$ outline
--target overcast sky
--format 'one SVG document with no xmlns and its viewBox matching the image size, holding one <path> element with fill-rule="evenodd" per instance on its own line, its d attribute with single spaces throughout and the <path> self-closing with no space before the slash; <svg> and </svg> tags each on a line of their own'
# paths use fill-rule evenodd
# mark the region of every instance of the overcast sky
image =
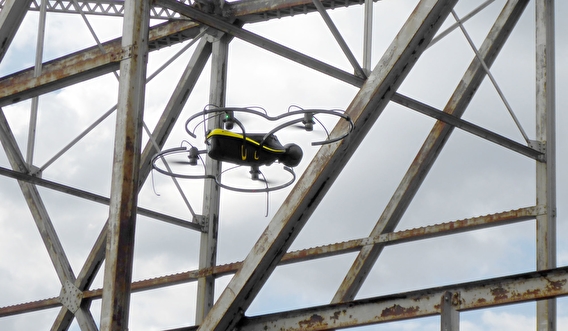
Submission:
<svg viewBox="0 0 568 331">
<path fill-rule="evenodd" d="M 392 103 L 384 112 L 291 247 L 296 250 L 368 236 L 435 121 Z M 456 129 L 396 230 L 402 230 L 535 205 L 535 161 Z M 356 298 L 362 298 L 536 270 L 534 220 L 522 223 L 389 247 L 385 249 Z M 329 109 L 347 109 L 357 89 L 235 38 L 230 48 L 227 106 L 261 106 L 273 115 L 285 112 L 290 105 Z M 61 287 L 16 181 L 0 176 L 0 307 L 57 296 Z M 117 102 L 118 81 L 111 73 L 41 97 L 34 165 L 41 166 Z M 350 254 L 277 268 L 246 313 L 254 315 L 329 303 L 357 254 Z M 198 264 L 199 233 L 140 216 L 137 221 L 134 281 L 196 269 Z M 533 0 L 491 70 L 529 137 L 534 139 L 534 4 Z M 462 33 L 457 30 L 424 53 L 398 92 L 442 109 L 474 56 Z M 222 192 L 218 256 L 219 265 L 244 259 L 291 188 L 269 195 L 269 217 L 265 217 L 266 195 Z M 114 113 L 43 173 L 43 177 L 102 195 L 109 196 L 115 118 Z M 76 275 L 79 271 L 109 213 L 106 206 L 38 188 Z M 352 68 L 318 14 L 314 13 L 245 26 L 249 30 L 350 72 Z M 194 320 L 196 285 L 192 283 L 132 295 L 130 330 L 156 330 L 192 325 Z M 568 208 L 568 179 L 564 169 L 568 160 L 567 131 L 560 128 L 568 124 L 567 106 L 568 70 L 568 35 L 557 33 L 557 70 L 558 266 L 568 265 L 568 226 L 565 215 Z M 535 330 L 535 303 L 461 313 L 461 331 Z M 80 17 L 75 15 L 48 14 L 44 57 L 46 61 L 94 45 L 94 40 Z M 520 142 L 524 141 L 493 86 L 485 80 L 463 118 Z M 373 66 L 377 62 L 415 6 L 418 0 L 382 0 L 374 4 Z M 153 128 L 193 51 L 194 46 L 146 86 L 145 124 Z M 169 178 L 154 172 L 140 193 L 139 206 L 190 219 L 190 215 Z M 0 76 L 33 66 L 38 14 L 30 11 L 0 67 Z M 356 6 L 328 12 L 358 59 L 362 62 L 363 6 Z M 208 104 L 209 75 L 207 66 L 165 148 L 177 147 L 183 139 L 189 139 L 184 130 L 184 120 Z M 48 330 L 59 308 L 0 319 L 1 330 Z M 24 155 L 26 148 L 30 104 L 29 100 L 3 108 Z M 465 25 L 477 46 L 480 44 L 506 1 L 497 0 Z M 440 330 L 438 317 L 364 327 L 368 330 Z M 298 142 L 304 150 L 304 160 L 295 170 L 299 176 L 318 149 L 309 145 L 314 137 L 294 131 L 278 133 L 281 143 Z M 88 17 L 101 41 L 121 36 L 121 18 Z M 202 185 L 201 181 L 181 181 L 192 207 L 200 213 Z M 178 45 L 151 53 L 148 72 L 152 73 L 184 45 Z M 556 1 L 557 31 L 567 31 L 568 24 L 561 16 L 568 11 L 568 2 Z M 568 330 L 568 300 L 558 299 L 559 330 Z M 481 0 L 461 0 L 454 10 L 462 17 L 475 8 Z M 101 301 L 94 301 L 92 310 L 98 323 Z M 217 296 L 231 277 L 218 279 Z M 3 150 L 0 154 L 0 166 L 10 168 Z M 101 287 L 103 275 L 98 275 L 93 288 Z M 455 22 L 450 17 L 442 29 Z M 79 330 L 75 321 L 71 330 Z"/>
</svg>

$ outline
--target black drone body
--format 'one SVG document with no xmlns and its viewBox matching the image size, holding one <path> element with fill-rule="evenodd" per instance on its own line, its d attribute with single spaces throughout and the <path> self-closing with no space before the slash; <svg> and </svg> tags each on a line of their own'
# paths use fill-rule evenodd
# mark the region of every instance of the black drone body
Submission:
<svg viewBox="0 0 568 331">
<path fill-rule="evenodd" d="M 221 116 L 226 129 L 216 128 L 209 130 L 204 130 L 204 140 L 206 148 L 201 150 L 188 142 L 189 147 L 181 147 L 165 150 L 154 156 L 152 163 L 155 170 L 162 173 L 173 177 L 191 179 L 213 179 L 220 187 L 239 192 L 268 192 L 287 187 L 295 181 L 295 175 L 292 169 L 302 161 L 303 151 L 297 144 L 291 143 L 282 145 L 276 136 L 276 132 L 289 127 L 299 125 L 306 131 L 312 131 L 316 123 L 322 124 L 314 115 L 319 114 L 336 116 L 345 120 L 348 125 L 346 131 L 337 137 L 333 138 L 327 132 L 327 140 L 312 142 L 312 145 L 322 145 L 338 141 L 346 137 L 352 130 L 353 124 L 349 117 L 338 111 L 330 110 L 302 110 L 291 111 L 276 117 L 270 117 L 264 112 L 249 108 L 207 108 L 203 111 L 194 115 L 186 121 L 186 130 L 189 135 L 196 139 L 195 129 L 190 131 L 189 125 L 196 119 L 202 117 L 203 119 L 196 127 L 203 123 L 208 118 Z M 172 171 L 168 164 L 168 160 L 181 154 L 187 157 L 183 163 L 193 167 L 203 164 L 202 154 L 207 154 L 211 159 L 235 165 L 231 169 L 241 166 L 250 167 L 251 180 L 264 182 L 264 188 L 253 188 L 239 187 L 223 182 L 220 175 L 216 176 L 209 174 L 189 174 Z M 240 112 L 259 116 L 270 122 L 283 121 L 267 133 L 248 133 L 241 122 L 234 116 Z M 288 174 L 289 179 L 271 187 L 259 168 L 274 164 L 280 163 Z M 156 164 L 157 160 L 163 160 L 164 168 Z M 236 127 L 241 131 L 232 131 Z"/>
<path fill-rule="evenodd" d="M 254 167 L 264 166 L 268 166 L 275 162 L 281 163 L 289 167 L 294 167 L 299 164 L 303 156 L 303 152 L 297 144 L 288 144 L 283 146 L 274 134 L 251 134 L 245 135 L 221 129 L 214 129 L 207 135 L 208 149 L 208 155 L 215 160 L 233 163 L 238 165 Z"/>
</svg>

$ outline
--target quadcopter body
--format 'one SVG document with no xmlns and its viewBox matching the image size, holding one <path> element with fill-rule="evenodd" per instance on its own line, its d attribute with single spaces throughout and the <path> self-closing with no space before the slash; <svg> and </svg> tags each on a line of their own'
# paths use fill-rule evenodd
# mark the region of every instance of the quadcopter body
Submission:
<svg viewBox="0 0 568 331">
<path fill-rule="evenodd" d="M 275 162 L 279 162 L 289 167 L 294 167 L 298 165 L 302 159 L 303 153 L 302 149 L 296 144 L 288 144 L 283 146 L 274 134 L 250 134 L 246 135 L 222 129 L 214 129 L 207 135 L 208 149 L 208 155 L 215 160 L 253 167 L 268 166 Z"/>
<path fill-rule="evenodd" d="M 302 160 L 303 152 L 299 145 L 293 143 L 281 144 L 275 133 L 288 127 L 299 126 L 308 132 L 313 131 L 315 124 L 321 124 L 327 134 L 327 139 L 320 141 L 312 142 L 312 145 L 322 145 L 338 141 L 345 138 L 353 128 L 353 124 L 349 117 L 338 111 L 332 110 L 306 110 L 302 109 L 291 111 L 279 116 L 273 117 L 269 116 L 264 112 L 251 108 L 228 108 L 206 107 L 203 111 L 192 116 L 186 121 L 186 131 L 191 137 L 196 138 L 195 128 L 204 123 L 208 118 L 221 116 L 226 129 L 216 128 L 209 130 L 204 129 L 204 137 L 205 149 L 200 149 L 185 140 L 188 146 L 184 146 L 165 150 L 155 155 L 152 161 L 153 168 L 159 172 L 173 177 L 191 179 L 214 179 L 219 186 L 230 190 L 242 192 L 269 192 L 287 187 L 295 181 L 295 175 L 293 170 Z M 168 166 L 168 162 L 181 155 L 185 157 L 184 163 L 192 167 L 202 165 L 204 170 L 204 154 L 215 160 L 234 165 L 223 173 L 241 166 L 250 167 L 250 179 L 264 183 L 261 188 L 242 187 L 222 182 L 221 175 L 201 174 L 190 174 L 174 171 Z M 282 122 L 266 133 L 248 133 L 243 124 L 235 115 L 241 113 L 251 114 L 262 118 L 269 122 Z M 334 115 L 344 120 L 348 125 L 346 131 L 336 137 L 332 138 L 323 125 L 314 115 Z M 280 163 L 288 174 L 288 180 L 271 186 L 259 168 L 269 166 L 275 163 Z M 203 118 L 192 131 L 190 124 L 199 118 Z M 157 164 L 157 160 L 162 160 L 163 166 Z M 237 128 L 241 131 L 232 130 Z"/>
</svg>

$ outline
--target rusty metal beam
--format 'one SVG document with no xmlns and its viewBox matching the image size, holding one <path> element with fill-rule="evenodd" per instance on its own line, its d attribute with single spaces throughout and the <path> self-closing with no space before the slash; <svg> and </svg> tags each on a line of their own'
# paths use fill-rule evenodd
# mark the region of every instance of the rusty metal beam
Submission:
<svg viewBox="0 0 568 331">
<path fill-rule="evenodd" d="M 129 49 L 129 56 L 121 60 L 116 129 L 115 136 L 113 168 L 111 182 L 110 210 L 108 224 L 108 230 L 103 294 L 101 308 L 101 331 L 119 331 L 128 329 L 134 248 L 136 212 L 139 184 L 139 176 L 146 74 L 148 55 L 149 16 L 150 0 L 126 0 L 123 25 L 122 48 Z"/>
<path fill-rule="evenodd" d="M 316 10 L 311 0 L 283 0 L 271 1 L 269 5 L 264 1 L 260 0 L 244 0 L 246 1 L 225 2 L 223 8 L 223 13 L 227 16 L 235 16 L 235 12 L 243 12 L 242 20 L 248 23 L 263 21 L 301 14 L 305 14 L 313 12 Z M 122 17 L 124 12 L 124 1 L 110 0 L 78 0 L 79 10 L 84 13 L 90 15 L 98 15 Z M 47 11 L 57 13 L 80 14 L 73 4 L 72 0 L 50 0 L 47 7 Z M 151 10 L 151 18 L 156 19 L 180 19 L 180 15 L 176 11 L 171 11 L 161 7 L 154 6 Z M 360 5 L 363 3 L 358 0 L 344 0 L 339 2 L 332 0 L 321 1 L 327 9 L 332 9 L 354 5 Z M 40 3 L 38 0 L 32 0 L 28 10 L 33 11 L 39 11 Z M 176 0 L 189 5 L 189 0 Z"/>
<path fill-rule="evenodd" d="M 202 232 L 200 237 L 199 260 L 199 269 L 214 267 L 217 263 L 217 247 L 220 210 L 221 188 L 213 181 L 206 181 L 203 186 L 203 195 L 202 212 L 206 222 L 206 231 Z M 227 84 L 227 72 L 229 57 L 229 44 L 233 37 L 229 35 L 224 34 L 212 42 L 213 46 L 211 66 L 209 96 L 209 103 L 221 107 L 225 107 L 227 94 L 226 88 Z M 198 279 L 196 301 L 196 313 L 195 315 L 196 323 L 201 323 L 214 304 L 215 294 L 215 277 L 211 276 L 203 276 Z M 222 163 L 207 156 L 205 163 L 205 173 L 213 176 L 217 176 L 221 175 L 222 167 Z M 223 127 L 223 119 L 219 116 L 210 117 L 206 122 L 206 128 L 210 130 Z"/>
<path fill-rule="evenodd" d="M 189 61 L 169 101 L 152 134 L 153 139 L 160 149 L 163 147 L 164 143 L 180 113 L 187 98 L 191 93 L 211 53 L 211 44 L 203 40 L 198 45 L 193 55 Z M 76 281 L 76 287 L 83 291 L 87 290 L 90 286 L 105 258 L 105 250 L 107 239 L 108 220 L 104 226 L 88 256 Z M 151 169 L 151 159 L 155 153 L 155 148 L 153 142 L 149 141 L 144 149 L 142 153 L 140 164 L 139 183 L 140 190 Z M 65 318 L 66 312 L 62 309 L 54 325 L 54 329 L 64 329 L 69 326 L 71 321 Z"/>
<path fill-rule="evenodd" d="M 322 146 L 272 220 L 243 263 L 242 267 L 231 280 L 199 328 L 203 330 L 227 330 L 237 324 L 242 316 L 242 312 L 246 310 L 259 291 L 307 220 L 358 146 L 388 103 L 392 95 L 408 73 L 457 1 L 450 0 L 444 1 L 427 0 L 421 1 L 353 101 L 346 111 L 356 125 L 349 138 L 335 144 Z M 330 135 L 334 136 L 347 128 L 341 122 Z"/>
<path fill-rule="evenodd" d="M 557 206 L 556 195 L 556 108 L 555 100 L 556 96 L 555 75 L 555 33 L 554 0 L 536 0 L 535 5 L 535 32 L 536 66 L 535 70 L 536 84 L 536 104 L 535 108 L 536 118 L 536 138 L 535 145 L 545 151 L 544 162 L 536 162 L 536 202 L 546 206 L 546 213 L 537 218 L 536 235 L 536 262 L 538 271 L 556 267 L 557 251 L 556 210 Z M 537 303 L 537 331 L 557 331 L 557 307 L 556 300 L 545 300 Z"/>
<path fill-rule="evenodd" d="M 340 255 L 358 251 L 364 246 L 381 243 L 389 245 L 421 240 L 504 225 L 534 219 L 543 213 L 544 206 L 534 206 L 488 215 L 453 221 L 424 227 L 384 234 L 377 237 L 370 237 L 352 240 L 344 242 L 289 252 L 284 255 L 279 264 L 283 265 Z M 216 278 L 236 273 L 242 267 L 242 261 L 229 264 L 222 265 L 144 280 L 132 282 L 131 292 L 137 292 L 197 281 L 201 277 L 207 277 L 212 276 Z M 0 317 L 9 316 L 53 307 L 53 299 L 45 299 L 34 302 L 0 308 Z M 83 295 L 84 299 L 99 299 L 102 295 L 102 288 L 92 290 L 84 290 Z M 78 280 L 82 278 L 79 274 Z"/>
<path fill-rule="evenodd" d="M 8 105 L 46 93 L 117 70 L 121 60 L 131 57 L 132 51 L 129 47 L 121 47 L 121 39 L 116 39 L 102 44 L 103 51 L 97 46 L 86 49 L 48 62 L 43 64 L 42 73 L 38 77 L 34 77 L 34 68 L 27 69 L 0 79 L 0 106 Z M 149 40 L 155 50 L 172 44 L 172 36 L 177 36 L 180 41 L 195 37 L 199 33 L 196 22 L 174 22 L 152 28 Z"/>
<path fill-rule="evenodd" d="M 375 236 L 393 231 L 443 148 L 453 129 L 451 125 L 438 121 L 434 126 L 407 172 L 380 217 L 370 235 Z M 503 9 L 482 45 L 479 51 L 488 67 L 492 64 L 527 5 L 528 0 L 510 0 L 505 5 Z M 384 246 L 379 244 L 365 247 L 361 250 L 332 300 L 334 303 L 352 300 L 362 285 L 366 277 L 378 258 Z M 463 114 L 476 91 L 480 85 L 486 74 L 480 62 L 475 58 L 470 65 L 444 110 L 448 113 L 459 118 Z"/>
<path fill-rule="evenodd" d="M 254 317 L 244 318 L 237 329 L 243 331 L 275 331 L 279 330 L 296 331 L 315 331 L 336 329 L 382 323 L 427 316 L 441 315 L 445 297 L 449 292 L 453 296 L 446 304 L 456 311 L 463 311 L 531 301 L 568 295 L 568 266 L 551 270 L 521 274 L 466 283 L 359 300 L 344 303 L 321 306 L 280 313 Z M 179 331 L 193 329 L 191 328 L 180 328 Z"/>
<path fill-rule="evenodd" d="M 40 76 L 34 78 L 34 68 L 29 68 L 19 72 L 0 78 L 0 107 L 16 103 L 43 94 L 117 70 L 121 59 L 128 56 L 129 50 L 121 47 L 119 38 L 102 44 L 104 52 L 101 51 L 98 45 L 77 52 L 48 62 L 43 64 L 43 70 Z M 151 28 L 149 40 L 149 51 L 157 50 L 193 38 L 199 34 L 200 24 L 192 21 L 172 21 Z M 276 10 L 291 13 L 295 7 L 314 6 L 311 0 L 281 0 L 277 2 L 267 3 L 263 1 L 244 1 L 228 5 L 231 16 L 244 20 L 248 17 L 260 17 Z M 334 7 L 334 2 L 330 1 L 326 7 Z M 361 85 L 363 81 L 355 79 L 354 83 Z M 173 1 L 182 6 L 185 6 L 179 2 Z M 352 0 L 353 4 L 358 2 Z"/>
</svg>

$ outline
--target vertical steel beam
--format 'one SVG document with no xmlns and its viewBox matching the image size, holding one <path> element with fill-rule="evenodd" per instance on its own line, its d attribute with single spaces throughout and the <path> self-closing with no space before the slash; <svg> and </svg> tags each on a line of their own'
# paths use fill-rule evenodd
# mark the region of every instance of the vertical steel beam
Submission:
<svg viewBox="0 0 568 331">
<path fill-rule="evenodd" d="M 460 301 L 456 298 L 458 293 L 445 292 L 441 300 L 441 331 L 459 331 L 459 325 L 460 319 L 459 312 L 456 308 L 456 303 Z"/>
<path fill-rule="evenodd" d="M 220 188 L 213 180 L 207 180 L 204 185 L 203 206 L 203 215 L 207 222 L 207 231 L 201 234 L 200 243 L 199 265 L 200 269 L 216 266 L 217 246 L 220 200 Z M 233 38 L 225 34 L 224 36 L 213 42 L 210 90 L 209 102 L 220 107 L 224 107 L 226 100 L 226 93 L 228 50 L 229 40 Z M 207 314 L 213 305 L 214 301 L 214 296 L 215 278 L 212 274 L 198 279 L 196 317 L 196 324 L 201 324 Z M 212 159 L 207 156 L 206 163 L 206 173 L 215 176 L 219 175 L 221 171 L 221 162 Z M 221 116 L 211 117 L 207 122 L 207 129 L 220 128 L 223 125 Z"/>
<path fill-rule="evenodd" d="M 555 125 L 555 54 L 554 15 L 554 0 L 536 0 L 536 7 L 536 133 L 536 145 L 544 150 L 546 158 L 545 162 L 536 162 L 536 204 L 545 206 L 546 214 L 536 217 L 537 229 L 536 233 L 537 247 L 537 270 L 543 270 L 556 267 L 556 158 Z M 556 331 L 556 299 L 537 301 L 537 331 Z"/>
<path fill-rule="evenodd" d="M 38 34 L 37 38 L 35 59 L 34 78 L 40 77 L 42 71 L 43 55 L 44 42 L 45 36 L 46 14 L 47 1 L 42 1 L 40 8 L 40 12 L 38 26 Z M 39 102 L 39 95 L 32 98 L 30 119 L 26 160 L 30 167 L 33 165 L 33 161 L 35 142 L 37 122 L 37 117 Z"/>
<path fill-rule="evenodd" d="M 391 97 L 418 59 L 455 4 L 458 0 L 423 0 L 418 5 L 401 30 L 381 60 L 355 97 L 346 112 L 353 120 L 355 127 L 348 138 L 337 143 L 322 146 L 297 183 L 244 261 L 240 269 L 231 280 L 199 328 L 199 330 L 231 330 L 239 321 L 295 238 L 363 139 L 387 105 Z M 334 136 L 346 129 L 347 124 L 341 121 L 330 135 Z"/>
<path fill-rule="evenodd" d="M 364 7 L 364 24 L 363 47 L 363 70 L 367 76 L 371 70 L 372 54 L 372 49 L 373 15 L 373 0 L 365 0 Z"/>
<path fill-rule="evenodd" d="M 111 182 L 110 209 L 108 228 L 104 282 L 101 313 L 101 331 L 111 331 L 128 330 L 128 323 L 133 260 L 134 239 L 140 162 L 142 127 L 148 47 L 148 36 L 150 0 L 126 0 L 123 27 L 122 47 L 130 55 L 120 62 L 120 76 L 113 167 Z"/>
<path fill-rule="evenodd" d="M 393 231 L 409 205 L 445 144 L 454 128 L 450 125 L 439 121 L 434 126 L 379 219 L 369 236 L 375 236 Z M 529 0 L 509 0 L 500 14 L 479 51 L 485 63 L 490 67 L 525 8 Z M 385 245 L 370 245 L 362 248 L 360 252 L 333 299 L 334 303 L 353 300 L 371 269 L 381 253 Z M 461 117 L 486 74 L 484 69 L 480 62 L 475 58 L 446 106 L 444 111 L 457 117 Z"/>
<path fill-rule="evenodd" d="M 188 64 L 164 112 L 158 122 L 152 136 L 160 148 L 163 146 L 176 120 L 202 71 L 211 53 L 211 47 L 210 43 L 201 41 L 198 46 Z M 83 291 L 88 290 L 98 271 L 105 257 L 105 249 L 107 241 L 107 236 L 108 220 L 97 239 L 82 269 L 78 275 L 75 284 L 77 288 Z M 151 169 L 151 159 L 155 153 L 155 148 L 150 140 L 144 149 L 142 154 L 139 178 L 139 189 L 141 188 Z M 52 328 L 54 330 L 67 330 L 72 320 L 67 310 L 64 307 L 60 312 Z"/>
</svg>

